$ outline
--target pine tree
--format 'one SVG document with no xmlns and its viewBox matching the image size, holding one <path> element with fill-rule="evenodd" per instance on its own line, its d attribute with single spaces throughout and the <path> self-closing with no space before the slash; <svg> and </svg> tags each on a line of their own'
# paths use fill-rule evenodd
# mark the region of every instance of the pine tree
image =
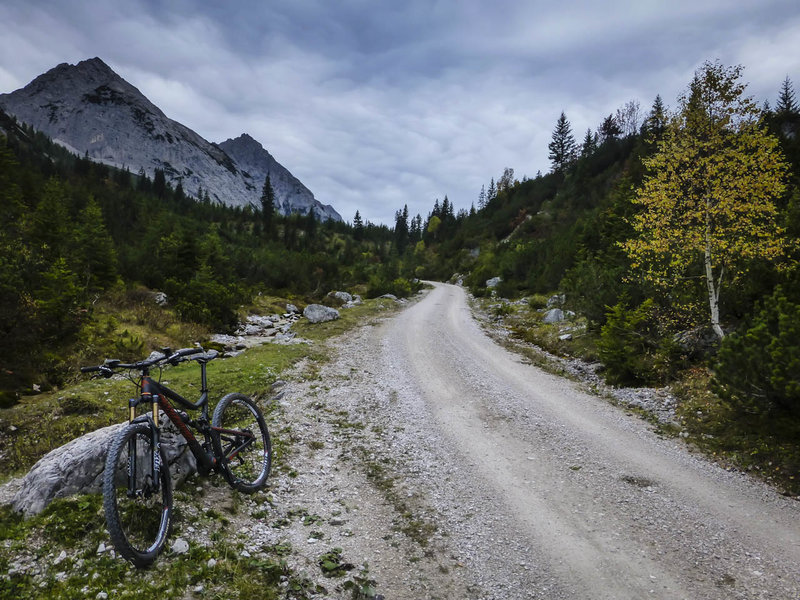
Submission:
<svg viewBox="0 0 800 600">
<path fill-rule="evenodd" d="M 175 194 L 175 198 L 179 203 L 185 199 L 185 194 L 181 180 L 179 180 L 176 186 L 174 196 Z"/>
<path fill-rule="evenodd" d="M 452 216 L 452 209 L 449 200 L 446 194 L 442 203 L 441 212 L 441 217 L 443 221 L 449 222 Z"/>
<path fill-rule="evenodd" d="M 153 186 L 153 191 L 159 199 L 164 199 L 167 190 L 167 186 L 165 173 L 163 169 L 156 168 L 154 173 Z"/>
<path fill-rule="evenodd" d="M 776 108 L 776 113 L 781 116 L 797 114 L 799 111 L 792 84 L 788 76 L 787 76 L 782 84 Z"/>
<path fill-rule="evenodd" d="M 408 212 L 408 208 L 406 204 L 403 210 L 396 211 L 395 218 L 395 225 L 394 232 L 395 246 L 400 255 L 404 252 L 408 242 L 409 233 Z"/>
<path fill-rule="evenodd" d="M 622 134 L 622 130 L 613 114 L 609 114 L 603 121 L 600 126 L 598 132 L 599 138 L 599 142 L 601 145 L 618 138 Z"/>
<path fill-rule="evenodd" d="M 306 240 L 308 247 L 316 239 L 318 220 L 316 216 L 314 207 L 312 206 L 309 210 L 305 220 L 306 222 L 305 228 L 306 234 Z"/>
<path fill-rule="evenodd" d="M 353 222 L 353 236 L 356 241 L 360 241 L 363 240 L 364 232 L 364 226 L 362 218 L 358 210 L 357 210 L 354 217 Z"/>
<path fill-rule="evenodd" d="M 644 129 L 647 137 L 652 141 L 659 140 L 663 134 L 667 124 L 667 111 L 660 95 L 657 95 L 650 112 L 644 123 Z"/>
<path fill-rule="evenodd" d="M 274 190 L 271 183 L 270 173 L 268 173 L 265 179 L 260 200 L 261 204 L 262 227 L 264 236 L 268 239 L 272 237 L 274 226 L 275 207 L 274 202 Z"/>
<path fill-rule="evenodd" d="M 551 161 L 552 165 L 552 172 L 557 173 L 563 173 L 569 165 L 573 162 L 575 155 L 575 141 L 571 131 L 571 126 L 564 112 L 562 111 L 555 128 L 552 136 L 552 140 L 548 145 L 549 153 L 548 157 Z"/>
<path fill-rule="evenodd" d="M 497 190 L 494 179 L 492 178 L 490 182 L 490 185 L 487 194 L 487 203 L 490 202 L 495 199 L 497 194 Z"/>
<path fill-rule="evenodd" d="M 486 199 L 486 192 L 484 184 L 483 186 L 482 184 L 478 199 L 478 206 L 479 210 L 482 210 L 486 205 L 487 200 Z"/>
<path fill-rule="evenodd" d="M 101 209 L 94 197 L 90 196 L 87 204 L 78 216 L 74 245 L 75 270 L 86 292 L 93 292 L 107 288 L 117 280 L 116 253 L 113 242 L 107 230 Z"/>
<path fill-rule="evenodd" d="M 587 129 L 586 134 L 582 143 L 581 148 L 581 157 L 586 158 L 592 155 L 596 151 L 597 147 L 597 139 L 596 135 L 592 133 L 591 129 Z"/>
</svg>

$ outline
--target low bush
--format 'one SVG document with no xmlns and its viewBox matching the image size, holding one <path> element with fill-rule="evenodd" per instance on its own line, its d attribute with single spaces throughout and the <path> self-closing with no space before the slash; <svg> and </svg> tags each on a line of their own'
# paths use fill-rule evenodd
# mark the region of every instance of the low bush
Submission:
<svg viewBox="0 0 800 600">
<path fill-rule="evenodd" d="M 779 287 L 772 295 L 766 298 L 748 324 L 738 332 L 728 335 L 722 341 L 715 366 L 713 389 L 716 393 L 738 411 L 756 414 L 776 412 L 790 413 L 800 417 L 800 305 L 788 299 Z"/>
</svg>

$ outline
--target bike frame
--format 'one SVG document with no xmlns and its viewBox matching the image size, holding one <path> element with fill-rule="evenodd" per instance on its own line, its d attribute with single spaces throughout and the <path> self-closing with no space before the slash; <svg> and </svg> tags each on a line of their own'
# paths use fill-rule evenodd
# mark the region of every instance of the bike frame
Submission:
<svg viewBox="0 0 800 600">
<path fill-rule="evenodd" d="M 193 403 L 174 391 L 152 379 L 147 368 L 142 371 L 141 390 L 140 396 L 129 400 L 129 423 L 145 422 L 151 424 L 153 455 L 153 488 L 156 493 L 159 488 L 161 475 L 159 409 L 162 410 L 186 440 L 188 446 L 195 458 L 198 472 L 203 476 L 207 475 L 217 466 L 218 460 L 213 451 L 206 450 L 211 444 L 210 432 L 215 431 L 221 434 L 229 434 L 238 437 L 236 447 L 223 458 L 228 461 L 253 442 L 256 436 L 251 433 L 239 430 L 234 430 L 211 426 L 208 419 L 208 402 L 207 365 L 205 360 L 198 360 L 201 368 L 201 396 L 197 402 Z M 170 400 L 189 410 L 202 410 L 199 422 L 191 424 L 204 436 L 204 445 L 200 444 L 188 425 L 188 419 L 184 420 L 172 404 Z M 136 461 L 129 458 L 136 456 L 135 438 L 130 438 L 129 443 L 128 489 L 129 495 L 136 495 Z M 152 404 L 151 411 L 136 417 L 136 407 L 141 404 Z"/>
</svg>

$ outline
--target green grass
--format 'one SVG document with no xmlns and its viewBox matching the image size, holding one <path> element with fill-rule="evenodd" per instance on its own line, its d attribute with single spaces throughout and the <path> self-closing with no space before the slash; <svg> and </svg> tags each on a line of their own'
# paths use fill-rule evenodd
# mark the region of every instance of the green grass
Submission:
<svg viewBox="0 0 800 600">
<path fill-rule="evenodd" d="M 341 334 L 351 329 L 357 325 L 372 318 L 395 311 L 399 305 L 393 300 L 379 298 L 366 300 L 360 305 L 345 309 L 339 309 L 340 318 L 335 320 L 317 324 L 312 324 L 303 319 L 292 328 L 300 337 L 314 341 L 321 341 Z"/>
<path fill-rule="evenodd" d="M 101 379 L 80 382 L 68 388 L 22 398 L 20 403 L 11 408 L 0 411 L 0 452 L 6 457 L 0 463 L 0 477 L 24 472 L 47 452 L 95 429 L 127 420 L 127 399 L 135 395 L 136 389 L 129 380 Z M 253 348 L 236 357 L 212 361 L 208 366 L 208 376 L 212 408 L 223 395 L 232 392 L 239 392 L 264 399 L 271 384 L 275 382 L 284 371 L 312 352 L 310 346 L 269 344 Z M 162 370 L 162 380 L 189 400 L 199 398 L 200 372 L 198 363 L 190 362 Z M 262 404 L 267 414 L 271 408 Z"/>
<path fill-rule="evenodd" d="M 7 507 L 0 508 L 0 536 L 5 542 L 0 548 L 0 570 L 7 573 L 13 564 L 15 572 L 0 580 L 0 597 L 24 599 L 47 598 L 94 598 L 99 592 L 106 592 L 109 598 L 124 598 L 149 599 L 186 597 L 187 591 L 203 586 L 203 597 L 218 598 L 257 598 L 274 599 L 282 596 L 279 585 L 281 577 L 296 578 L 278 556 L 262 558 L 244 557 L 230 542 L 216 541 L 205 547 L 189 536 L 190 551 L 182 555 L 173 555 L 167 549 L 153 569 L 140 570 L 119 559 L 112 558 L 109 553 L 97 554 L 100 542 L 107 542 L 102 511 L 102 499 L 98 496 L 78 496 L 73 498 L 56 500 L 40 515 L 24 520 Z M 32 553 L 37 560 L 38 573 L 34 576 L 14 563 L 22 553 Z M 67 557 L 58 563 L 57 558 L 63 550 Z"/>
</svg>

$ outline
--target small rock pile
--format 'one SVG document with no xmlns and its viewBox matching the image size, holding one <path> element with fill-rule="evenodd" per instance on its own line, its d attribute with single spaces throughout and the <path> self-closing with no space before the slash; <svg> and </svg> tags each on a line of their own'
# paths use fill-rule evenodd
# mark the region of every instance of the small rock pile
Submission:
<svg viewBox="0 0 800 600">
<path fill-rule="evenodd" d="M 277 314 L 269 315 L 249 315 L 244 323 L 240 325 L 233 335 L 225 334 L 215 334 L 211 336 L 210 340 L 225 347 L 226 353 L 230 356 L 234 356 L 249 348 L 270 342 L 277 343 L 296 343 L 300 341 L 296 339 L 296 333 L 289 330 L 302 316 L 295 305 L 289 304 L 286 312 L 281 315 Z"/>
</svg>

